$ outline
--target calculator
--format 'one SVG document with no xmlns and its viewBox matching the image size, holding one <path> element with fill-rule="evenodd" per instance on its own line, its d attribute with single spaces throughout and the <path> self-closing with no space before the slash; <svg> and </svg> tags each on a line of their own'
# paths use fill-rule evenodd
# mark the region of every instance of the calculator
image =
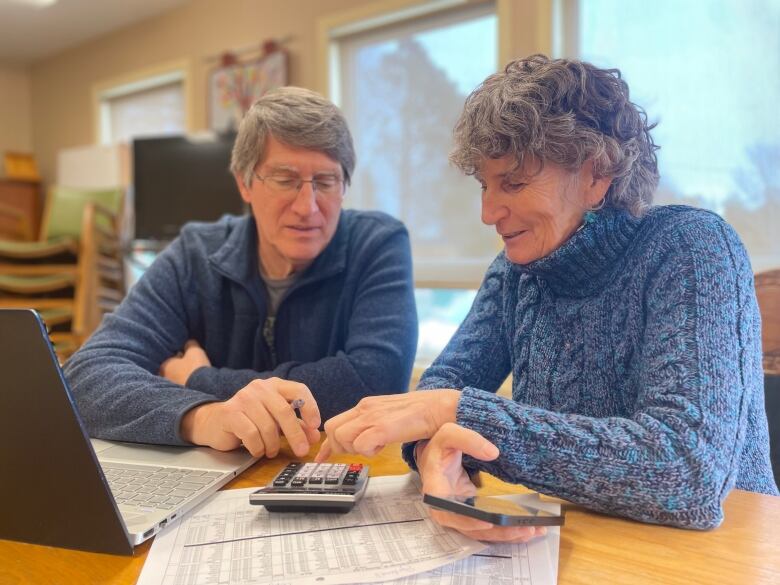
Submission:
<svg viewBox="0 0 780 585">
<path fill-rule="evenodd" d="M 362 496 L 368 484 L 368 466 L 360 463 L 345 464 L 341 463 L 313 463 L 291 462 L 279 473 L 269 485 L 250 494 L 250 504 L 264 506 L 270 512 L 326 512 L 345 513 L 352 509 Z"/>
</svg>

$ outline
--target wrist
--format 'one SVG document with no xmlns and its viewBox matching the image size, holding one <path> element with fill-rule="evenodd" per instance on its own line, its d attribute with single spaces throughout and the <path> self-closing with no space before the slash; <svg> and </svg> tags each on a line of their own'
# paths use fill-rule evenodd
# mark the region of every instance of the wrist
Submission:
<svg viewBox="0 0 780 585">
<path fill-rule="evenodd" d="M 181 419 L 180 428 L 180 432 L 181 436 L 184 440 L 194 444 L 203 445 L 207 444 L 202 437 L 202 430 L 205 426 L 205 422 L 211 409 L 216 403 L 207 403 L 196 406 L 185 413 Z"/>
<path fill-rule="evenodd" d="M 191 388 L 195 385 L 197 385 L 198 378 L 203 372 L 203 370 L 210 366 L 202 365 L 193 369 L 187 376 L 182 385 L 188 388 Z"/>
<path fill-rule="evenodd" d="M 437 429 L 442 427 L 445 423 L 456 423 L 457 415 L 457 408 L 459 400 L 461 396 L 461 391 L 448 389 L 446 390 L 442 390 L 442 396 L 439 397 L 441 406 L 438 410 L 438 419 L 436 422 Z"/>
</svg>

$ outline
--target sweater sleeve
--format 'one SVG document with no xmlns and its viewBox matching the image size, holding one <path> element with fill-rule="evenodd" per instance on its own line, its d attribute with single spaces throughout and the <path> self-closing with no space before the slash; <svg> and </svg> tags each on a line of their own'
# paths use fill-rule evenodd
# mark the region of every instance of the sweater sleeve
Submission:
<svg viewBox="0 0 780 585">
<path fill-rule="evenodd" d="M 503 324 L 504 311 L 503 306 L 505 274 L 509 264 L 502 253 L 493 262 L 489 268 L 470 310 L 465 319 L 443 350 L 421 377 L 418 389 L 452 388 L 459 389 L 469 386 L 478 387 L 490 392 L 496 392 L 511 371 L 511 358 Z"/>
<path fill-rule="evenodd" d="M 498 446 L 502 454 L 494 463 L 468 462 L 504 479 L 602 511 L 644 521 L 702 529 L 716 527 L 722 520 L 722 502 L 734 484 L 745 435 L 750 371 L 756 352 L 760 352 L 757 308 L 750 265 L 741 242 L 731 228 L 719 219 L 692 222 L 659 238 L 657 271 L 648 275 L 644 301 L 646 320 L 640 351 L 633 369 L 640 390 L 632 417 L 597 418 L 549 411 L 503 399 L 473 387 L 465 388 L 458 406 L 457 423 L 479 432 Z"/>
<path fill-rule="evenodd" d="M 495 393 L 511 371 L 511 356 L 503 325 L 503 303 L 506 271 L 509 265 L 502 252 L 493 262 L 486 274 L 469 312 L 461 325 L 440 354 L 423 374 L 418 385 L 417 390 L 434 389 L 462 389 L 466 387 L 476 387 Z M 402 456 L 409 466 L 416 470 L 416 463 L 413 454 L 416 441 L 402 445 Z"/>
<path fill-rule="evenodd" d="M 258 372 L 253 370 L 206 367 L 195 370 L 187 382 L 187 386 L 226 399 L 254 379 L 275 377 L 307 384 L 318 404 L 323 422 L 332 417 L 353 407 L 362 397 L 405 392 L 408 386 L 417 343 L 417 321 L 412 273 L 411 252 L 408 234 L 404 228 L 394 231 L 371 252 L 370 258 L 362 272 L 348 326 L 348 333 L 344 348 L 335 355 L 310 362 L 285 362 L 268 371 Z"/>
<path fill-rule="evenodd" d="M 214 395 L 184 388 L 157 375 L 162 362 L 179 351 L 190 336 L 189 315 L 197 314 L 192 304 L 198 296 L 183 289 L 191 281 L 181 239 L 177 239 L 157 258 L 114 313 L 106 316 L 98 330 L 65 364 L 64 370 L 81 416 L 91 436 L 99 438 L 161 444 L 187 444 L 181 437 L 179 431 L 181 417 L 190 409 L 199 404 L 216 400 Z"/>
</svg>

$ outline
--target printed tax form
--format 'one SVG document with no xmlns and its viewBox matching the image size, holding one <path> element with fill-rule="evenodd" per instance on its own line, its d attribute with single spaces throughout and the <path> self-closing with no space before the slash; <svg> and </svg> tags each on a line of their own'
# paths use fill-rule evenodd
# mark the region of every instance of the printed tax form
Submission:
<svg viewBox="0 0 780 585">
<path fill-rule="evenodd" d="M 205 505 L 187 515 L 156 537 L 140 577 L 138 585 L 197 585 L 218 584 L 299 585 L 307 584 L 340 585 L 352 583 L 388 583 L 410 585 L 448 585 L 467 572 L 477 577 L 474 583 L 521 583 L 525 585 L 555 584 L 557 571 L 557 545 L 553 552 L 546 544 L 531 548 L 521 545 L 489 548 L 484 544 L 442 527 L 430 520 L 414 476 L 373 477 L 365 495 L 353 510 L 344 515 L 299 513 L 270 514 L 263 508 L 248 504 L 248 496 L 255 488 L 220 491 Z M 500 580 L 482 580 L 490 571 L 502 573 Z"/>
</svg>

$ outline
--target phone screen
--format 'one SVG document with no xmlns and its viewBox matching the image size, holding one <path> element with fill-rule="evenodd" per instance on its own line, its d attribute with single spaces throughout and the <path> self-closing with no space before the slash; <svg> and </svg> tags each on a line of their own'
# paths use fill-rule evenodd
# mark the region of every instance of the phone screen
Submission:
<svg viewBox="0 0 780 585">
<path fill-rule="evenodd" d="M 544 510 L 527 505 L 521 505 L 507 499 L 487 496 L 464 497 L 456 496 L 445 498 L 424 494 L 423 502 L 435 508 L 483 520 L 501 526 L 559 526 L 564 524 L 564 516 L 553 514 Z"/>
</svg>

